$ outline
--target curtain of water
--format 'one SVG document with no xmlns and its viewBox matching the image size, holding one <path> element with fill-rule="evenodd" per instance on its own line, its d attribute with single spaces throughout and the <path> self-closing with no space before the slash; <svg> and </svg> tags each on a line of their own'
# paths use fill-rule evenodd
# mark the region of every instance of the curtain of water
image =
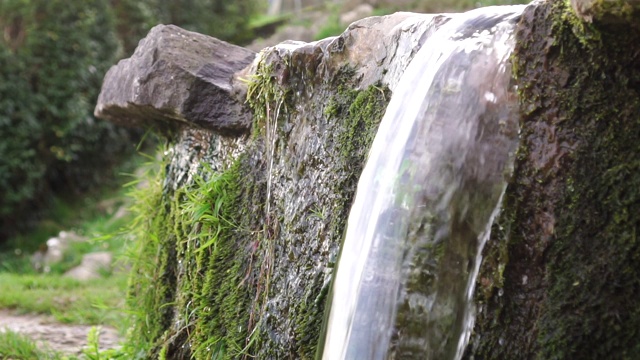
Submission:
<svg viewBox="0 0 640 360">
<path fill-rule="evenodd" d="M 452 359 L 461 357 L 474 319 L 471 299 L 481 253 L 512 167 L 518 132 L 516 99 L 512 85 L 509 57 L 513 47 L 513 30 L 523 6 L 486 7 L 457 15 L 427 40 L 406 71 L 388 107 L 375 139 L 359 183 L 334 281 L 322 359 Z"/>
</svg>

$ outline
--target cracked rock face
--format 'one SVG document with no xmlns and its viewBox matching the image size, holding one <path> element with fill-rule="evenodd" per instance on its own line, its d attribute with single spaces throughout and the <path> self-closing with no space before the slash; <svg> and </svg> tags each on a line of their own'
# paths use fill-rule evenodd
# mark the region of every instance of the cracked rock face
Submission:
<svg viewBox="0 0 640 360">
<path fill-rule="evenodd" d="M 251 116 L 243 104 L 243 94 L 233 86 L 235 73 L 249 65 L 255 57 L 255 52 L 216 39 L 205 35 L 187 31 L 172 25 L 158 25 L 141 41 L 132 57 L 121 61 L 110 69 L 105 77 L 95 112 L 96 116 L 127 126 L 143 126 L 152 123 L 157 126 L 173 128 L 180 124 L 187 124 L 211 130 L 220 134 L 233 135 L 248 132 L 251 122 Z"/>
</svg>

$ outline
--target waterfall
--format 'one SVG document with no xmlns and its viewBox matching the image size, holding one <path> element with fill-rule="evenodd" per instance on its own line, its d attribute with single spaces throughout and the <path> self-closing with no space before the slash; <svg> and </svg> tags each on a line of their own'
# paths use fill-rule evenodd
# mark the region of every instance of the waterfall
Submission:
<svg viewBox="0 0 640 360">
<path fill-rule="evenodd" d="M 383 118 L 358 185 L 357 194 L 349 216 L 347 230 L 332 288 L 325 338 L 321 351 L 323 359 L 460 359 L 467 343 L 474 319 L 472 298 L 482 252 L 512 169 L 518 134 L 517 101 L 511 75 L 509 58 L 514 45 L 513 32 L 524 5 L 482 8 L 456 15 L 427 40 L 403 75 Z"/>
</svg>

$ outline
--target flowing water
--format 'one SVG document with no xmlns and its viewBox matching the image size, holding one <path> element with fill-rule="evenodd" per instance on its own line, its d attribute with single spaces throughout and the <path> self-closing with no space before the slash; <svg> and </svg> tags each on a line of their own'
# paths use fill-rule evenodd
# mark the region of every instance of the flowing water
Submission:
<svg viewBox="0 0 640 360">
<path fill-rule="evenodd" d="M 406 71 L 387 109 L 360 179 L 332 289 L 330 310 L 322 353 L 325 360 L 354 359 L 459 359 L 467 343 L 474 319 L 472 297 L 482 249 L 486 241 L 512 168 L 518 135 L 517 103 L 511 75 L 509 58 L 514 45 L 513 32 L 523 5 L 484 8 L 457 15 L 427 40 Z"/>
</svg>

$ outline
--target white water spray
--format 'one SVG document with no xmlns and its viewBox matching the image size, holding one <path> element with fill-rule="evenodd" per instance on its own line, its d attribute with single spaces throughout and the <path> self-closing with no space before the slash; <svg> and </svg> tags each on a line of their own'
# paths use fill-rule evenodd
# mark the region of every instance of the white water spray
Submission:
<svg viewBox="0 0 640 360">
<path fill-rule="evenodd" d="M 513 48 L 513 34 L 515 23 L 525 6 L 486 7 L 457 15 L 426 41 L 404 74 L 383 118 L 358 185 L 357 195 L 349 217 L 347 231 L 334 281 L 323 354 L 325 360 L 354 359 L 460 359 L 467 343 L 474 319 L 472 298 L 483 246 L 487 239 L 511 170 L 517 141 L 517 106 L 511 80 L 509 57 Z"/>
</svg>

